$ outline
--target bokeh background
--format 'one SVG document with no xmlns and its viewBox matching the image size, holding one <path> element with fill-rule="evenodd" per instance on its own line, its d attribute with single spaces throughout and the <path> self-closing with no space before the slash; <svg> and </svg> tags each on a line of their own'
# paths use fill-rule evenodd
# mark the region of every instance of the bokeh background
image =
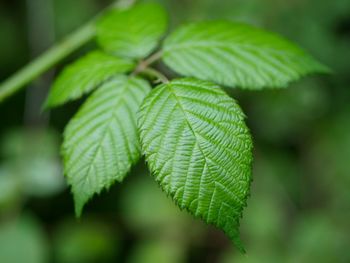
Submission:
<svg viewBox="0 0 350 263">
<path fill-rule="evenodd" d="M 63 176 L 59 152 L 63 128 L 83 100 L 45 113 L 41 112 L 41 105 L 55 75 L 67 64 L 94 46 L 90 44 L 75 53 L 28 87 L 0 105 L 0 262 L 5 263 L 80 263 L 103 262 L 158 263 L 208 262 L 212 263 L 247 262 L 350 262 L 350 23 L 350 0 L 158 0 L 170 11 L 172 28 L 181 23 L 209 19 L 226 19 L 245 22 L 277 32 L 302 46 L 319 60 L 333 69 L 333 74 L 328 76 L 311 76 L 291 85 L 288 89 L 258 91 L 229 91 L 241 104 L 248 117 L 247 121 L 255 140 L 254 180 L 251 195 L 241 223 L 241 233 L 248 254 L 242 256 L 221 232 L 180 211 L 161 191 L 149 175 L 142 161 L 122 183 L 114 186 L 88 204 L 80 221 L 74 218 L 73 201 Z M 105 0 L 0 0 L 0 81 L 5 79 L 43 51 L 88 20 L 112 1 Z"/>
</svg>

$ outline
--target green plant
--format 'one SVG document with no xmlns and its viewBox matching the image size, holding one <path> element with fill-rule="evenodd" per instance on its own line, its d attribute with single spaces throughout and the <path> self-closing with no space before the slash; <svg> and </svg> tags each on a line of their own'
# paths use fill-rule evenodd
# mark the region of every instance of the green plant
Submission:
<svg viewBox="0 0 350 263">
<path fill-rule="evenodd" d="M 276 88 L 283 87 L 307 74 L 315 72 L 328 72 L 328 69 L 292 43 L 276 35 L 248 25 L 222 21 L 201 22 L 182 26 L 166 37 L 159 48 L 160 42 L 167 29 L 167 15 L 160 6 L 153 4 L 141 4 L 134 7 L 111 9 L 68 40 L 69 46 L 60 45 L 0 87 L 0 100 L 6 97 L 78 47 L 95 36 L 100 47 L 65 68 L 56 80 L 45 104 L 46 109 L 61 105 L 91 92 L 96 89 L 66 127 L 62 149 L 65 174 L 74 196 L 76 215 L 80 216 L 84 205 L 91 198 L 117 181 L 121 182 L 135 163 L 144 155 L 151 173 L 164 191 L 183 209 L 224 231 L 240 250 L 244 251 L 239 236 L 239 221 L 248 196 L 251 182 L 252 150 L 252 139 L 244 120 L 245 116 L 235 100 L 228 96 L 220 86 L 259 90 L 265 88 Z M 169 69 L 186 78 L 177 77 L 172 80 L 151 65 L 161 59 Z"/>
</svg>

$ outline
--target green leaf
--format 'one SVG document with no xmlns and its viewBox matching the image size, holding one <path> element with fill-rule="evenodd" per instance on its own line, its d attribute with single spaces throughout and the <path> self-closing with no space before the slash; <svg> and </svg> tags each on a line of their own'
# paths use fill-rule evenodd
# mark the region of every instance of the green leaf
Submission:
<svg viewBox="0 0 350 263">
<path fill-rule="evenodd" d="M 114 10 L 104 16 L 97 25 L 97 36 L 99 44 L 107 51 L 121 56 L 133 58 L 143 58 L 150 54 L 156 47 L 160 39 L 167 29 L 167 15 L 164 9 L 160 6 L 156 4 L 141 4 L 126 10 Z"/>
<path fill-rule="evenodd" d="M 229 22 L 203 22 L 187 25 L 182 27 L 172 34 L 165 40 L 163 57 L 166 64 L 175 71 L 186 76 L 191 76 L 229 86 L 238 86 L 242 88 L 255 89 L 261 89 L 265 87 L 284 87 L 290 82 L 298 79 L 302 76 L 314 72 L 327 72 L 327 68 L 316 61 L 302 50 L 293 44 L 282 38 L 274 34 L 246 25 Z"/>
<path fill-rule="evenodd" d="M 114 76 L 131 70 L 135 66 L 131 61 L 106 54 L 100 51 L 93 51 L 65 68 L 61 74 L 58 77 L 53 85 L 52 89 L 46 102 L 44 107 L 52 107 L 60 105 L 68 101 L 76 99 L 89 92 Z"/>
<path fill-rule="evenodd" d="M 132 165 L 138 161 L 140 154 L 140 148 L 136 124 L 136 113 L 142 101 L 149 91 L 150 87 L 146 81 L 136 78 L 129 78 L 125 76 L 120 76 L 106 83 L 90 97 L 66 127 L 62 152 L 64 157 L 64 167 L 68 182 L 72 187 L 72 191 L 74 195 L 76 214 L 80 216 L 83 206 L 94 194 L 99 193 L 104 189 L 108 189 L 115 181 L 122 181 L 130 169 Z"/>
<path fill-rule="evenodd" d="M 239 220 L 248 195 L 251 180 L 252 144 L 251 137 L 244 121 L 244 115 L 238 105 L 217 86 L 209 82 L 192 79 L 179 79 L 158 87 L 146 97 L 140 109 L 138 126 L 142 143 L 142 150 L 145 155 L 151 171 L 163 190 L 172 197 L 181 209 L 186 209 L 195 216 L 201 218 L 208 223 L 213 224 L 222 229 L 234 242 L 241 251 L 244 251 L 239 238 Z"/>
</svg>

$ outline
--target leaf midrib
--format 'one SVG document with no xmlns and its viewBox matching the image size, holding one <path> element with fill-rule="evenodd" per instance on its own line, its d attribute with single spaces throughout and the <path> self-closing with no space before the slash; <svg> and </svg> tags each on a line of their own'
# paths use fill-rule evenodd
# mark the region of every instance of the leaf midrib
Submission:
<svg viewBox="0 0 350 263">
<path fill-rule="evenodd" d="M 111 121 L 109 121 L 106 125 L 104 129 L 103 134 L 100 141 L 99 141 L 97 146 L 93 154 L 92 160 L 87 171 L 83 177 L 85 179 L 87 179 L 89 176 L 91 169 L 94 165 L 95 159 L 98 153 L 101 149 L 102 147 L 102 143 L 104 140 L 110 129 Z M 124 95 L 129 85 L 128 84 L 130 83 L 126 83 L 122 89 L 119 93 L 120 94 L 122 94 L 115 103 L 116 106 L 110 114 L 110 116 L 108 119 L 110 120 L 116 116 L 115 114 L 119 109 L 121 106 L 125 104 Z M 119 125 L 119 119 L 117 122 L 118 122 Z M 118 178 L 115 179 L 118 180 Z"/>
<path fill-rule="evenodd" d="M 210 167 L 210 163 L 208 162 L 207 157 L 202 148 L 199 140 L 194 129 L 188 120 L 186 111 L 182 105 L 180 100 L 173 89 L 172 84 L 169 84 L 168 86 L 170 90 L 170 92 L 174 97 L 176 101 L 176 105 L 178 105 L 184 116 L 187 124 L 193 134 L 195 138 L 196 144 L 197 144 L 199 149 L 203 156 L 205 161 L 205 165 L 203 169 L 204 169 L 206 165 L 210 174 L 213 179 L 214 187 L 215 185 L 215 183 L 221 183 L 216 181 L 212 171 Z M 200 192 L 202 181 L 202 180 L 204 176 L 202 174 L 198 188 Z M 239 197 L 240 196 L 236 196 L 237 199 L 241 202 L 242 202 Z M 209 207 L 211 206 L 211 202 L 210 201 Z M 235 196 L 235 193 L 231 193 L 234 194 Z"/>
<path fill-rule="evenodd" d="M 76 83 L 77 79 L 81 78 L 81 75 L 89 72 L 96 71 L 94 72 L 108 69 L 109 73 L 105 75 L 101 80 L 96 83 L 90 82 L 90 84 L 86 85 L 86 88 L 79 86 L 80 88 L 79 90 L 81 94 L 87 93 L 93 89 L 101 86 L 105 83 L 114 78 L 118 74 L 128 70 L 128 65 L 131 69 L 132 63 L 127 61 L 119 60 L 114 61 L 102 62 L 96 64 L 91 67 L 86 68 L 82 65 L 83 68 L 79 70 L 79 74 L 75 74 L 69 81 L 69 85 L 66 85 L 64 89 L 59 89 L 59 93 L 55 94 L 55 97 L 58 97 L 65 96 L 56 103 L 60 103 L 66 100 L 66 94 L 70 95 L 69 92 L 72 84 Z M 74 94 L 70 100 L 72 100 L 79 95 Z M 76 68 L 71 68 L 67 70 L 73 71 L 77 70 Z M 56 82 L 55 86 L 63 84 Z M 67 71 L 67 75 L 72 73 Z M 120 64 L 115 63 L 118 61 Z"/>
<path fill-rule="evenodd" d="M 304 52 L 301 50 L 297 50 L 293 48 L 292 52 L 288 52 L 268 47 L 260 46 L 251 44 L 247 44 L 235 42 L 234 43 L 230 42 L 209 41 L 204 41 L 196 42 L 177 44 L 165 44 L 164 53 L 184 49 L 189 49 L 200 48 L 204 49 L 213 48 L 232 48 L 236 50 L 240 48 L 240 50 L 248 49 L 252 49 L 260 51 L 263 50 L 270 53 L 284 56 L 288 57 L 292 57 L 288 54 L 294 53 L 293 56 L 297 55 L 296 54 L 305 56 Z M 290 49 L 293 47 L 287 47 Z"/>
</svg>

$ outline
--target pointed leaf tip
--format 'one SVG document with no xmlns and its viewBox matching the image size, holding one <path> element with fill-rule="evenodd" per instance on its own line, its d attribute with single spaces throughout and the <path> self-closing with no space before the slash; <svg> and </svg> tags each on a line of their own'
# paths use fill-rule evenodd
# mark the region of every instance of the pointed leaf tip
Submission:
<svg viewBox="0 0 350 263">
<path fill-rule="evenodd" d="M 140 109 L 138 124 L 143 152 L 153 175 L 164 191 L 171 196 L 179 207 L 187 210 L 195 216 L 223 230 L 243 253 L 244 250 L 239 238 L 239 221 L 249 193 L 251 178 L 252 148 L 252 141 L 249 131 L 244 122 L 244 115 L 237 103 L 216 85 L 209 82 L 192 79 L 177 79 L 154 89 L 145 99 Z"/>
<path fill-rule="evenodd" d="M 72 188 L 75 204 L 75 211 L 78 218 L 81 214 L 83 207 L 95 194 L 99 194 L 102 190 L 107 189 L 116 181 L 122 181 L 129 171 L 132 165 L 138 161 L 140 156 L 140 145 L 136 125 L 136 113 L 143 99 L 150 90 L 149 84 L 144 80 L 134 77 L 120 76 L 107 82 L 91 95 L 72 119 L 67 126 L 64 133 L 64 141 L 62 147 L 62 152 L 64 160 L 64 168 L 68 183 Z"/>
</svg>

